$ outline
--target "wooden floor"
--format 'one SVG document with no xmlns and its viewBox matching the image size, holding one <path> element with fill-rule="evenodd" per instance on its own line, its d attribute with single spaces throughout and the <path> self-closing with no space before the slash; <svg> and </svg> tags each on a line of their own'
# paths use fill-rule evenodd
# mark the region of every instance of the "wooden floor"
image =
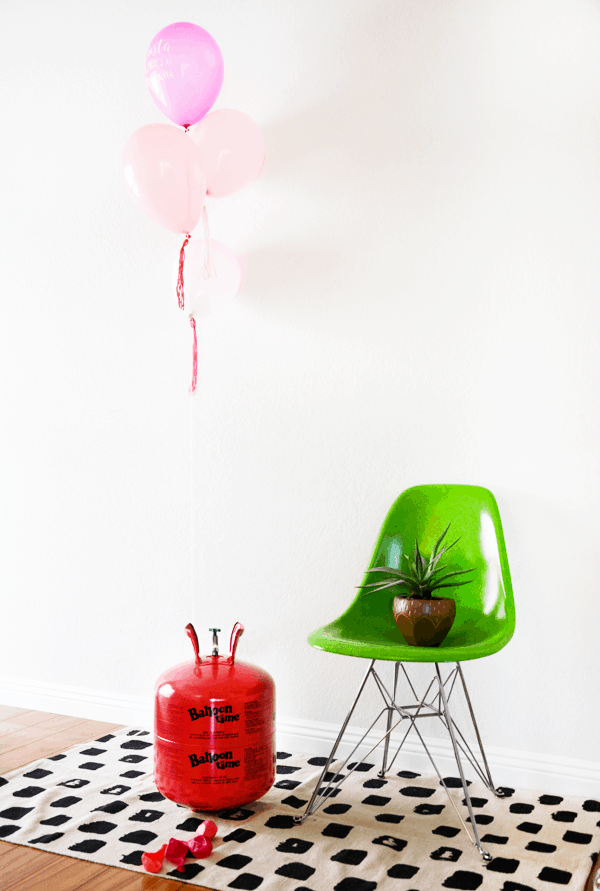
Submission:
<svg viewBox="0 0 600 891">
<path fill-rule="evenodd" d="M 0 891 L 181 891 L 185 888 L 198 887 L 150 874 L 144 875 L 115 867 L 109 867 L 6 842 L 0 840 Z M 57 754 L 78 743 L 92 740 L 122 726 L 9 707 L 0 706 L 0 776 L 38 759 Z"/>
</svg>

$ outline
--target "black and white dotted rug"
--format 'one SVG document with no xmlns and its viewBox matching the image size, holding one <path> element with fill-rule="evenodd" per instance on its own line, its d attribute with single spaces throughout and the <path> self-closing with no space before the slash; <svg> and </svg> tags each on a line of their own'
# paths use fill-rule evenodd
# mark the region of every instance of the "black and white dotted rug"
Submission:
<svg viewBox="0 0 600 891">
<path fill-rule="evenodd" d="M 188 858 L 183 875 L 165 860 L 160 875 L 221 891 L 228 889 L 282 891 L 437 891 L 441 888 L 489 891 L 548 891 L 559 887 L 582 891 L 600 845 L 600 801 L 506 789 L 507 798 L 497 800 L 478 782 L 469 785 L 482 842 L 495 858 L 486 867 L 469 841 L 438 778 L 401 770 L 382 780 L 377 777 L 378 765 L 361 764 L 319 811 L 300 826 L 292 821 L 307 802 L 326 759 L 278 752 L 276 785 L 260 800 L 237 810 L 205 815 L 219 825 L 213 853 L 207 860 Z M 142 853 L 156 851 L 172 837 L 190 841 L 204 818 L 163 798 L 154 785 L 152 735 L 149 731 L 127 728 L 89 743 L 76 745 L 65 753 L 41 760 L 0 777 L 0 839 L 90 861 L 143 872 Z M 457 804 L 466 819 L 462 789 L 457 778 L 447 778 Z"/>
</svg>

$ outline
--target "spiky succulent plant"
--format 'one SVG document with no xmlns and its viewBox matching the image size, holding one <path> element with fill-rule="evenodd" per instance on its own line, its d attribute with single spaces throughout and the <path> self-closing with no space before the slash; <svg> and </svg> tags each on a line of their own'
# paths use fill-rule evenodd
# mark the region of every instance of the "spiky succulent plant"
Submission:
<svg viewBox="0 0 600 891">
<path fill-rule="evenodd" d="M 408 592 L 398 594 L 400 596 L 418 599 L 432 599 L 432 592 L 438 589 L 468 584 L 472 580 L 452 581 L 447 580 L 473 571 L 472 569 L 451 571 L 441 575 L 447 567 L 447 564 L 439 564 L 441 557 L 455 545 L 459 539 L 442 547 L 442 543 L 451 524 L 449 524 L 436 542 L 428 559 L 421 554 L 417 541 L 415 541 L 415 550 L 412 562 L 406 553 L 403 557 L 406 562 L 406 569 L 387 567 L 371 567 L 367 572 L 383 572 L 389 577 L 381 581 L 369 583 L 360 587 L 371 589 L 362 593 L 370 593 L 395 586 L 408 588 Z"/>
</svg>

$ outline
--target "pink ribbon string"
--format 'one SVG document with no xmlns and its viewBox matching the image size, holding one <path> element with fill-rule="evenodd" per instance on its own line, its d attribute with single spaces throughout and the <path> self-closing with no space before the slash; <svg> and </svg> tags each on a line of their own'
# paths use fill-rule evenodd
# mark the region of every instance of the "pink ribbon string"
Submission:
<svg viewBox="0 0 600 891">
<path fill-rule="evenodd" d="M 196 322 L 193 316 L 190 316 L 190 324 L 193 330 L 193 352 L 192 375 L 192 380 L 189 389 L 189 394 L 192 395 L 195 393 L 197 384 L 197 339 Z"/>
<path fill-rule="evenodd" d="M 184 241 L 180 250 L 178 272 L 178 276 L 176 292 L 177 294 L 179 308 L 183 310 L 184 308 L 184 281 L 183 274 L 185 254 L 185 249 L 190 239 L 190 233 L 187 233 Z"/>
</svg>

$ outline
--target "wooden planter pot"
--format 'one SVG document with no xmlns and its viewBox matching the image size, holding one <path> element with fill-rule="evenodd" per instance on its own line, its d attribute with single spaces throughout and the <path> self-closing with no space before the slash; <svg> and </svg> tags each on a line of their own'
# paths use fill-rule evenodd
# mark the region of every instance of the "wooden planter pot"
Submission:
<svg viewBox="0 0 600 891">
<path fill-rule="evenodd" d="M 430 600 L 423 600 L 397 596 L 393 600 L 393 613 L 396 622 L 407 643 L 414 646 L 424 646 L 435 647 L 440 645 L 448 633 L 454 621 L 456 614 L 455 600 L 448 598 L 434 598 Z"/>
</svg>

